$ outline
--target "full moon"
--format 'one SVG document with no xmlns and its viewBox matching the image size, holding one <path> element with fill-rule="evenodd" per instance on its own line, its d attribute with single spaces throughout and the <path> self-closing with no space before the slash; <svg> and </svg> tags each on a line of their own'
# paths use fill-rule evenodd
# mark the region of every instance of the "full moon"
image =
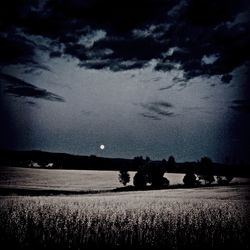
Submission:
<svg viewBox="0 0 250 250">
<path fill-rule="evenodd" d="M 100 149 L 103 150 L 105 149 L 105 145 L 101 144 L 103 145 L 100 145 Z"/>
</svg>

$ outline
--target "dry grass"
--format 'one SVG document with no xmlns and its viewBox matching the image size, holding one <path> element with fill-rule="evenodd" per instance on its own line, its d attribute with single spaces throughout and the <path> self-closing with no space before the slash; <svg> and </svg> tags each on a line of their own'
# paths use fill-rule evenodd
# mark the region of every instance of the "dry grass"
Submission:
<svg viewBox="0 0 250 250">
<path fill-rule="evenodd" d="M 195 192 L 199 193 L 198 189 L 190 195 L 188 190 L 171 190 L 137 192 L 124 194 L 116 194 L 88 196 L 53 197 L 3 197 L 0 201 L 0 236 L 1 246 L 5 245 L 8 249 L 12 248 L 19 249 L 91 249 L 95 248 L 104 249 L 112 248 L 125 249 L 138 248 L 167 249 L 220 249 L 224 247 L 230 247 L 236 249 L 250 249 L 248 239 L 250 234 L 249 223 L 249 202 L 245 199 L 243 194 L 234 189 L 232 193 L 224 190 L 218 199 L 215 192 L 213 195 L 213 189 L 208 189 L 199 196 L 195 197 Z M 218 188 L 214 190 L 219 192 Z"/>
</svg>

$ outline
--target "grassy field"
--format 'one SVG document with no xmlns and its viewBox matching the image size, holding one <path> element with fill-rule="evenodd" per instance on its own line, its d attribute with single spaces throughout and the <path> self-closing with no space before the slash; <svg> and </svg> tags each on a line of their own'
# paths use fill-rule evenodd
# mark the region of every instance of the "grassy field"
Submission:
<svg viewBox="0 0 250 250">
<path fill-rule="evenodd" d="M 118 180 L 118 172 L 108 171 L 51 170 L 40 169 L 8 168 L 1 167 L 0 172 L 0 188 L 32 189 L 43 190 L 51 189 L 60 190 L 107 190 L 105 193 L 78 195 L 25 196 L 11 195 L 0 196 L 0 243 L 1 249 L 124 249 L 171 249 L 175 250 L 184 249 L 221 249 L 226 247 L 232 249 L 250 249 L 249 239 L 250 231 L 250 204 L 249 185 L 243 185 L 204 187 L 192 189 L 185 188 L 150 191 L 111 192 L 113 188 L 122 187 Z M 183 175 L 175 174 L 167 174 L 172 185 L 178 184 L 182 182 Z M 248 179 L 236 179 L 235 182 L 246 182 Z M 131 173 L 131 180 L 135 174 Z"/>
<path fill-rule="evenodd" d="M 231 249 L 249 249 L 249 237 L 250 233 L 249 222 L 249 191 L 247 186 L 234 186 L 232 187 L 218 187 L 191 189 L 166 190 L 113 193 L 90 195 L 38 197 L 18 196 L 5 196 L 0 199 L 0 244 L 8 249 L 91 249 L 95 248 L 102 249 L 182 249 L 221 249 L 227 247 Z"/>
<path fill-rule="evenodd" d="M 49 169 L 51 170 L 43 169 L 21 168 L 11 167 L 0 167 L 0 188 L 28 189 L 33 189 L 46 190 L 50 189 L 55 190 L 86 191 L 101 190 L 109 190 L 117 188 L 122 187 L 122 185 L 118 180 L 118 171 L 101 171 L 79 170 L 59 170 Z M 166 176 L 170 181 L 170 185 L 182 184 L 183 174 L 166 174 Z M 232 182 L 249 182 L 249 179 L 239 178 L 235 178 Z M 133 185 L 133 180 L 134 172 L 130 172 L 130 183 L 127 185 Z"/>
<path fill-rule="evenodd" d="M 121 187 L 121 185 L 118 180 L 118 172 L 112 171 L 104 171 L 72 170 L 36 169 L 26 168 L 6 167 L 2 167 L 0 170 L 0 188 L 3 187 L 14 188 L 39 189 L 47 190 L 45 189 L 66 190 L 72 190 L 76 191 L 85 190 L 105 190 L 114 188 Z"/>
<path fill-rule="evenodd" d="M 94 190 L 107 190 L 122 187 L 122 185 L 118 179 L 118 171 L 102 171 L 80 170 L 59 170 L 49 169 L 51 170 L 43 169 L 20 168 L 12 167 L 0 167 L 0 188 L 38 189 L 43 190 L 49 189 L 60 190 L 83 191 Z M 168 174 L 171 184 L 177 184 L 182 182 L 183 174 Z M 132 185 L 135 172 L 130 172 L 130 183 L 127 185 Z"/>
</svg>

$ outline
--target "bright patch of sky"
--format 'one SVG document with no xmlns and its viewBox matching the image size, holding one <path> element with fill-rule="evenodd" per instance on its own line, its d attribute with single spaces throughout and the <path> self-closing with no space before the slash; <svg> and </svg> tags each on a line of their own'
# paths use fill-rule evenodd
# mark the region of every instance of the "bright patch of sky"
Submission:
<svg viewBox="0 0 250 250">
<path fill-rule="evenodd" d="M 94 30 L 90 32 L 86 35 L 82 35 L 79 40 L 78 43 L 78 44 L 83 45 L 87 48 L 91 48 L 94 44 L 96 42 L 100 40 L 105 38 L 106 36 L 106 31 L 102 30 Z"/>
<path fill-rule="evenodd" d="M 147 68 L 118 72 L 113 72 L 106 70 L 88 70 L 77 66 L 78 60 L 56 59 L 49 60 L 47 65 L 52 71 L 39 71 L 38 73 L 24 74 L 21 65 L 8 70 L 14 70 L 17 77 L 31 83 L 36 86 L 44 88 L 65 98 L 66 102 L 62 103 L 30 98 L 20 98 L 8 97 L 10 109 L 13 113 L 17 127 L 24 132 L 24 141 L 20 148 L 38 149 L 67 152 L 87 155 L 98 154 L 98 148 L 101 143 L 108 145 L 107 149 L 103 152 L 103 156 L 132 158 L 138 155 L 148 155 L 154 159 L 166 158 L 171 154 L 175 155 L 177 160 L 195 160 L 206 154 L 216 160 L 222 161 L 226 153 L 222 149 L 227 138 L 221 139 L 221 135 L 228 136 L 225 126 L 230 118 L 228 114 L 230 104 L 233 99 L 237 99 L 237 89 L 241 87 L 236 83 L 237 76 L 230 85 L 221 84 L 219 79 L 215 77 L 208 79 L 199 77 L 189 82 L 177 82 L 173 80 L 183 74 L 178 70 L 173 70 L 168 73 L 154 71 L 155 60 L 151 61 Z M 158 103 L 168 102 L 173 106 L 165 105 L 166 111 L 173 112 L 171 116 L 153 112 L 156 109 L 146 110 L 147 104 Z"/>
<path fill-rule="evenodd" d="M 202 59 L 202 63 L 207 64 L 213 64 L 219 57 L 217 55 L 213 54 L 214 55 L 208 55 L 210 56 L 204 55 Z"/>
</svg>

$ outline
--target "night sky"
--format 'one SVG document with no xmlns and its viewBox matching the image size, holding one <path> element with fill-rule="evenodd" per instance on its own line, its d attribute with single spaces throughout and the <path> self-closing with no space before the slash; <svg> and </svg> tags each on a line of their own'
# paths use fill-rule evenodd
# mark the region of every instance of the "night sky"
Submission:
<svg viewBox="0 0 250 250">
<path fill-rule="evenodd" d="M 130 158 L 140 155 L 160 159 L 173 155 L 177 161 L 195 161 L 206 155 L 214 161 L 223 162 L 227 156 L 231 162 L 250 162 L 250 76 L 249 72 L 250 60 L 250 8 L 249 0 L 181 0 L 128 0 L 124 1 L 106 0 L 7 0 L 0 3 L 0 98 L 0 148 L 24 150 L 31 149 L 87 155 Z M 102 143 L 106 147 L 100 150 Z"/>
</svg>

